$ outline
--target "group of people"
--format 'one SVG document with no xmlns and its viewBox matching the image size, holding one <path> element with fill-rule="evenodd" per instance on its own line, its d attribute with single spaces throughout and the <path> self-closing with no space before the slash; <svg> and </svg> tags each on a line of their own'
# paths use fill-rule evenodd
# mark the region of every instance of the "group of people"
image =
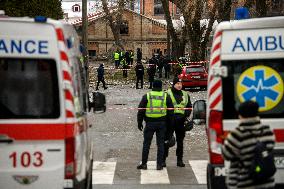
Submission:
<svg viewBox="0 0 284 189">
<path fill-rule="evenodd" d="M 134 57 L 134 52 L 132 50 L 128 50 L 126 51 L 117 49 L 114 53 L 113 56 L 115 64 L 115 68 L 117 69 L 121 66 L 123 70 L 123 77 L 126 78 L 128 74 L 128 72 L 127 72 L 130 66 L 131 67 L 133 65 Z M 138 48 L 137 51 L 137 62 L 141 62 L 142 56 L 142 52 L 140 48 Z"/>
<path fill-rule="evenodd" d="M 169 141 L 173 139 L 173 135 L 175 132 L 177 146 L 176 150 L 177 162 L 177 167 L 184 167 L 185 165 L 183 161 L 183 143 L 185 135 L 185 131 L 184 124 L 186 118 L 191 114 L 191 110 L 192 106 L 188 93 L 182 90 L 182 82 L 178 78 L 174 78 L 172 87 L 165 92 L 162 88 L 162 80 L 154 80 L 153 85 L 153 89 L 149 92 L 143 96 L 138 108 L 139 108 L 137 116 L 138 128 L 139 130 L 143 131 L 144 138 L 143 144 L 142 157 L 142 163 L 136 167 L 139 169 L 147 169 L 147 164 L 149 151 L 151 144 L 152 139 L 154 134 L 156 133 L 157 145 L 158 149 L 157 156 L 157 170 L 162 170 L 166 165 L 166 160 L 168 156 L 169 148 Z M 144 130 L 143 129 L 143 119 L 146 124 Z"/>
<path fill-rule="evenodd" d="M 171 61 L 171 57 L 169 55 L 163 56 L 162 52 L 160 51 L 157 52 L 159 53 L 154 53 L 149 61 L 149 69 L 153 69 L 156 73 L 156 69 L 157 69 L 159 76 L 159 78 L 162 78 L 162 74 L 163 68 L 165 73 L 165 78 L 169 78 L 170 71 L 171 69 L 171 64 L 170 66 Z"/>
<path fill-rule="evenodd" d="M 144 139 L 142 153 L 142 163 L 137 166 L 137 169 L 142 169 L 146 171 L 149 152 L 152 140 L 154 134 L 156 134 L 157 150 L 157 160 L 156 169 L 161 170 L 168 165 L 165 164 L 169 153 L 169 142 L 173 137 L 175 132 L 177 146 L 176 150 L 177 164 L 178 167 L 184 167 L 183 156 L 183 143 L 185 136 L 185 129 L 184 125 L 186 118 L 190 116 L 192 107 L 191 101 L 188 93 L 182 90 L 182 82 L 178 78 L 174 78 L 172 87 L 166 91 L 162 91 L 162 80 L 154 80 L 152 91 L 145 94 L 139 104 L 137 116 L 138 129 L 143 132 Z M 268 156 L 273 150 L 275 143 L 275 137 L 273 132 L 268 125 L 262 125 L 259 115 L 259 106 L 257 102 L 251 101 L 247 101 L 240 104 L 238 111 L 240 122 L 237 128 L 229 133 L 226 137 L 222 149 L 222 153 L 225 160 L 230 161 L 230 165 L 226 182 L 228 188 L 259 189 L 270 189 L 274 188 L 274 175 L 275 171 L 269 164 L 267 169 L 272 169 L 272 173 L 267 178 L 260 180 L 256 180 L 251 175 L 253 171 L 258 172 L 264 168 L 257 166 L 255 158 L 261 158 L 256 154 L 258 149 L 266 149 L 260 154 L 262 158 L 266 158 L 266 160 L 258 159 L 262 163 L 268 163 Z M 269 159 L 274 162 L 273 156 Z M 146 124 L 144 128 L 143 124 L 144 120 Z M 265 146 L 259 146 L 260 143 Z"/>
<path fill-rule="evenodd" d="M 147 71 L 149 82 L 149 89 L 151 89 L 153 88 L 153 84 L 155 77 L 155 76 L 158 71 L 159 77 L 160 78 L 162 78 L 162 71 L 164 67 L 165 73 L 165 78 L 168 79 L 169 79 L 170 72 L 171 66 L 170 68 L 170 63 L 171 61 L 169 56 L 164 57 L 161 52 L 160 54 L 159 54 L 153 54 L 152 58 L 149 60 L 148 65 Z M 138 83 L 141 82 L 141 88 L 143 88 L 144 69 L 144 67 L 140 60 L 137 60 L 137 64 L 135 68 L 136 74 L 136 87 L 138 90 Z"/>
<path fill-rule="evenodd" d="M 115 62 L 115 67 L 116 69 L 120 67 L 120 65 L 122 66 L 123 70 L 123 77 L 126 78 L 127 76 L 127 69 L 129 69 L 129 67 L 133 65 L 134 55 L 133 51 L 132 50 L 126 51 L 119 51 L 119 49 L 117 49 L 114 53 L 113 57 Z"/>
</svg>

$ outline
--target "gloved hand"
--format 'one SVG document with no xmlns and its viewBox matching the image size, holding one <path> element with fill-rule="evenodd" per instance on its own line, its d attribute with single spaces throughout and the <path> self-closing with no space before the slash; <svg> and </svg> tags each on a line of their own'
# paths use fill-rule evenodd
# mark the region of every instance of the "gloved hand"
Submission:
<svg viewBox="0 0 284 189">
<path fill-rule="evenodd" d="M 142 123 L 138 123 L 138 128 L 141 132 L 143 129 L 143 124 Z"/>
</svg>

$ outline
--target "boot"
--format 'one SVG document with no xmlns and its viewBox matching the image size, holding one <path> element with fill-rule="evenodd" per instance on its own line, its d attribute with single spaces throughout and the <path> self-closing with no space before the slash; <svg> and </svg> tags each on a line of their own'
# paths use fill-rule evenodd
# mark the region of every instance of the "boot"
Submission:
<svg viewBox="0 0 284 189">
<path fill-rule="evenodd" d="M 180 167 L 185 167 L 185 163 L 184 165 L 182 158 L 178 158 L 177 162 L 177 166 Z"/>
<path fill-rule="evenodd" d="M 166 162 L 165 160 L 162 164 L 162 167 L 166 167 Z"/>
<path fill-rule="evenodd" d="M 177 162 L 177 166 L 180 167 L 185 167 L 185 165 L 182 160 L 178 161 Z"/>
<path fill-rule="evenodd" d="M 137 166 L 137 169 L 140 169 L 147 170 L 147 164 L 141 164 Z"/>
<path fill-rule="evenodd" d="M 163 170 L 163 166 L 161 165 L 157 165 L 156 169 L 159 170 Z"/>
</svg>

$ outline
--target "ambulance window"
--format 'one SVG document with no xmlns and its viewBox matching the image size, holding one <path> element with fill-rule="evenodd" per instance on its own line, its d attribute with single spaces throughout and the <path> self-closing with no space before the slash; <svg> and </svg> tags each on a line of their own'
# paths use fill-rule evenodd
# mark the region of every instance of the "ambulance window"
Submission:
<svg viewBox="0 0 284 189">
<path fill-rule="evenodd" d="M 284 117 L 284 97 L 283 99 L 284 88 L 283 84 L 284 80 L 284 59 L 268 59 L 264 60 L 252 60 L 230 61 L 226 61 L 221 63 L 228 68 L 228 77 L 222 79 L 223 87 L 223 101 L 224 119 L 234 119 L 238 118 L 237 109 L 240 103 L 247 100 L 252 100 L 257 101 L 260 106 L 260 116 L 266 118 L 275 118 Z"/>
<path fill-rule="evenodd" d="M 76 64 L 74 64 L 73 74 L 75 79 L 74 78 L 75 98 L 75 105 L 76 113 L 80 114 L 81 113 L 87 109 L 86 107 L 85 98 L 86 93 L 84 92 L 85 88 L 85 86 L 83 82 L 82 81 L 82 67 L 80 59 L 74 58 L 74 62 L 76 62 Z"/>
<path fill-rule="evenodd" d="M 36 59 L 0 59 L 0 119 L 26 119 L 55 118 L 59 117 L 60 113 L 59 92 L 57 75 L 56 64 L 55 60 L 48 60 L 44 59 L 40 60 Z"/>
<path fill-rule="evenodd" d="M 82 88 L 82 100 L 83 110 L 86 111 L 87 111 L 87 102 L 88 90 L 86 88 L 86 72 L 82 62 L 81 63 L 80 59 L 77 59 L 79 67 L 81 79 L 80 77 L 80 80 Z"/>
</svg>

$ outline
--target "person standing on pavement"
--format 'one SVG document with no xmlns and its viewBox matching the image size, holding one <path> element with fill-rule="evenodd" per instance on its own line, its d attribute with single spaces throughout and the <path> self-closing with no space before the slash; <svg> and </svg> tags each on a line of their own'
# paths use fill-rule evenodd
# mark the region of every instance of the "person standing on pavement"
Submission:
<svg viewBox="0 0 284 189">
<path fill-rule="evenodd" d="M 131 62 L 130 57 L 130 52 L 127 50 L 125 53 L 124 58 L 125 56 L 125 60 L 128 66 L 130 65 L 130 60 Z"/>
<path fill-rule="evenodd" d="M 157 58 L 156 60 L 154 53 L 152 57 L 149 61 L 149 66 L 147 70 L 149 82 L 149 89 L 152 89 L 153 82 L 155 77 L 156 72 Z"/>
<path fill-rule="evenodd" d="M 134 55 L 133 50 L 130 50 L 130 65 L 132 66 L 133 65 Z"/>
<path fill-rule="evenodd" d="M 164 57 L 161 51 L 160 50 L 158 57 L 158 68 L 159 78 L 162 78 L 162 72 L 164 65 Z"/>
<path fill-rule="evenodd" d="M 141 62 L 137 62 L 137 64 L 135 68 L 136 74 L 136 89 L 138 89 L 138 85 L 140 81 L 141 83 L 141 89 L 143 89 L 143 83 L 144 71 L 144 67 Z"/>
<path fill-rule="evenodd" d="M 97 70 L 97 79 L 98 77 L 96 89 L 97 91 L 99 88 L 99 83 L 102 82 L 103 84 L 103 88 L 106 89 L 107 89 L 106 84 L 104 78 L 104 64 L 100 64 L 99 68 Z"/>
<path fill-rule="evenodd" d="M 114 53 L 115 69 L 116 68 L 118 68 L 120 63 L 120 54 L 118 50 Z"/>
<path fill-rule="evenodd" d="M 175 109 L 174 110 L 173 123 L 168 129 L 166 133 L 166 140 L 169 140 L 172 136 L 175 131 L 177 148 L 176 147 L 177 165 L 179 167 L 185 167 L 185 165 L 183 161 L 183 144 L 185 136 L 185 130 L 184 125 L 186 118 L 190 116 L 191 112 L 191 109 L 177 109 L 180 108 L 192 108 L 192 104 L 190 98 L 190 97 L 187 92 L 182 90 L 182 84 L 181 80 L 177 77 L 175 77 L 173 81 L 173 83 L 172 88 L 167 91 L 168 96 L 170 97 L 173 105 Z M 163 166 L 166 167 L 166 159 L 168 155 L 169 149 L 170 148 L 166 145 L 165 144 L 165 149 Z"/>
<path fill-rule="evenodd" d="M 162 91 L 162 80 L 155 80 L 153 83 L 153 90 L 149 92 L 143 96 L 141 102 L 140 100 L 139 108 L 137 116 L 138 128 L 141 132 L 143 129 L 143 119 L 146 123 L 144 130 L 144 136 L 142 156 L 142 163 L 136 167 L 139 169 L 147 169 L 147 164 L 149 152 L 152 140 L 154 133 L 156 133 L 157 149 L 157 170 L 162 170 L 163 168 L 164 143 L 164 139 L 167 125 L 167 120 L 171 119 L 173 111 L 166 108 L 173 108 L 172 103 L 166 92 Z"/>
<path fill-rule="evenodd" d="M 142 52 L 140 48 L 137 48 L 137 54 L 136 52 L 137 56 L 137 62 L 140 62 L 142 59 Z"/>
<path fill-rule="evenodd" d="M 170 64 L 171 62 L 170 55 L 167 55 L 164 59 L 164 63 L 165 77 L 167 79 L 169 79 L 171 65 Z"/>
<path fill-rule="evenodd" d="M 275 139 L 274 135 L 272 131 L 268 125 L 262 125 L 258 112 L 259 106 L 256 102 L 252 101 L 246 101 L 240 105 L 238 110 L 240 121 L 239 125 L 232 131 L 227 136 L 222 147 L 222 153 L 225 160 L 230 161 L 230 166 L 226 180 L 227 186 L 230 189 L 270 189 L 274 188 L 274 178 L 273 176 L 267 179 L 259 181 L 260 183 L 256 184 L 249 175 L 249 171 L 254 156 L 257 140 L 265 144 L 267 149 L 272 152 L 275 144 Z"/>
<path fill-rule="evenodd" d="M 123 70 L 123 77 L 126 78 L 127 78 L 128 74 L 128 65 L 125 59 L 125 57 L 122 57 L 121 62 L 121 63 Z"/>
</svg>

